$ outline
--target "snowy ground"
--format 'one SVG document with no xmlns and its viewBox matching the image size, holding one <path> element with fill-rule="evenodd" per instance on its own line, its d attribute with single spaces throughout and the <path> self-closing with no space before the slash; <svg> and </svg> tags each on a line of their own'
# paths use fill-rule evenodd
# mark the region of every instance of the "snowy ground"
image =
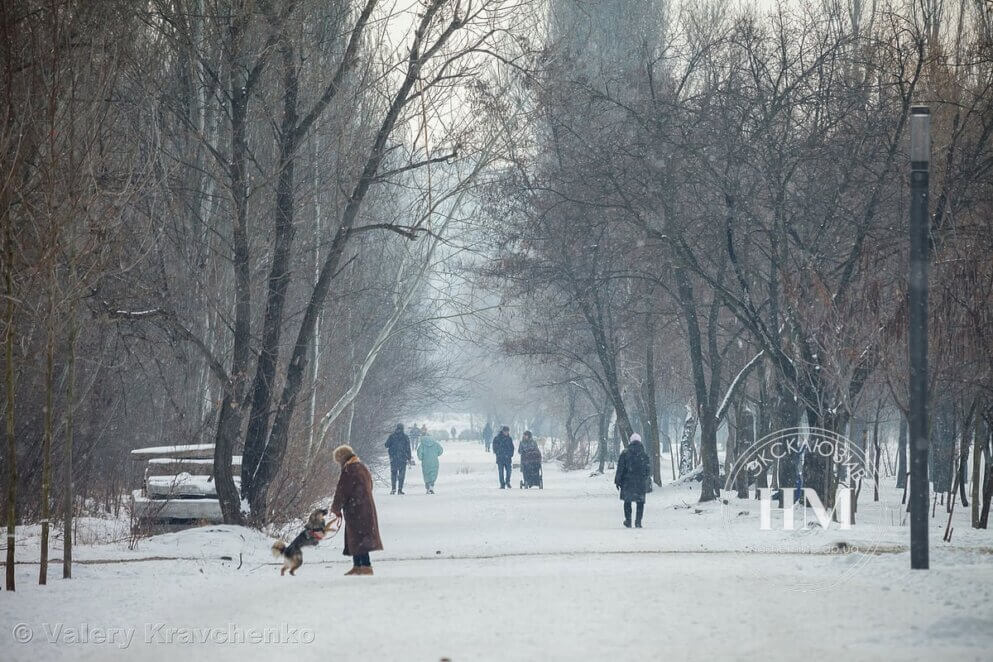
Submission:
<svg viewBox="0 0 993 662">
<path fill-rule="evenodd" d="M 969 530 L 964 511 L 956 517 L 953 545 L 940 542 L 944 516 L 932 520 L 932 571 L 911 573 L 900 514 L 860 503 L 860 526 L 816 538 L 811 532 L 759 532 L 755 503 L 734 503 L 733 536 L 723 524 L 720 506 L 696 507 L 697 486 L 670 485 L 649 496 L 645 530 L 625 530 L 610 477 L 563 471 L 545 464 L 545 490 L 497 490 L 496 466 L 477 444 L 448 442 L 435 496 L 424 495 L 418 466 L 408 470 L 407 496 L 390 496 L 380 483 L 376 492 L 385 551 L 373 555 L 376 577 L 343 577 L 351 562 L 340 554 L 340 538 L 305 551 L 305 563 L 295 578 L 280 577 L 266 537 L 252 530 L 218 525 L 150 538 L 129 551 L 125 541 L 78 546 L 74 580 L 62 582 L 57 565 L 49 587 L 36 586 L 37 565 L 17 565 L 19 591 L 0 597 L 0 649 L 4 660 L 216 659 L 383 660 L 543 660 L 728 658 L 892 660 L 993 660 L 993 534 Z M 827 553 L 839 539 L 857 545 L 871 541 L 881 553 L 869 556 Z M 770 535 L 782 543 L 804 544 L 808 554 L 768 553 Z M 20 559 L 37 559 L 37 539 L 29 536 L 18 543 Z M 832 587 L 806 592 L 793 589 L 812 584 Z"/>
</svg>

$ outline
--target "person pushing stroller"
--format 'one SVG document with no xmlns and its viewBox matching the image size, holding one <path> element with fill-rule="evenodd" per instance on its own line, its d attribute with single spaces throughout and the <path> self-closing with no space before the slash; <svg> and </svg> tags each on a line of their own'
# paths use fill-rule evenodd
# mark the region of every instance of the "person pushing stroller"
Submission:
<svg viewBox="0 0 993 662">
<path fill-rule="evenodd" d="M 519 445 L 518 452 L 521 459 L 521 470 L 523 479 L 520 484 L 521 488 L 539 487 L 539 489 L 543 489 L 542 467 L 542 455 L 540 450 L 530 431 L 525 431 Z"/>
</svg>

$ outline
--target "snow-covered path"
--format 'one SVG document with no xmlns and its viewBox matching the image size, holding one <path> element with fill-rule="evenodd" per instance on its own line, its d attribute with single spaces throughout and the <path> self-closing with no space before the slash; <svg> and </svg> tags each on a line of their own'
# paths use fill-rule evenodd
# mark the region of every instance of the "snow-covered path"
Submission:
<svg viewBox="0 0 993 662">
<path fill-rule="evenodd" d="M 376 577 L 343 577 L 349 566 L 337 539 L 305 552 L 305 563 L 295 578 L 279 577 L 264 535 L 232 527 L 211 527 L 149 539 L 132 552 L 119 545 L 80 546 L 77 558 L 120 560 L 124 563 L 77 565 L 75 580 L 35 586 L 36 565 L 18 566 L 19 592 L 0 598 L 0 642 L 4 660 L 216 659 L 383 660 L 491 660 L 684 659 L 715 655 L 727 659 L 918 659 L 989 660 L 993 649 L 993 557 L 979 549 L 990 546 L 989 532 L 965 532 L 956 548 L 933 544 L 932 572 L 910 574 L 906 553 L 881 554 L 835 589 L 803 593 L 786 588 L 797 579 L 838 576 L 851 561 L 844 556 L 735 554 L 715 508 L 680 507 L 694 502 L 695 487 L 668 487 L 650 496 L 644 531 L 621 528 L 620 506 L 608 476 L 590 477 L 584 472 L 563 473 L 546 464 L 544 490 L 497 490 L 496 467 L 477 444 L 447 443 L 436 495 L 424 495 L 418 466 L 409 470 L 407 496 L 391 496 L 378 484 L 376 497 L 386 550 L 373 556 Z M 896 548 L 907 530 L 895 526 L 882 537 Z M 122 628 L 111 643 L 95 642 L 109 628 Z M 288 643 L 251 643 L 253 635 Z M 27 542 L 19 558 L 37 558 Z M 137 560 L 151 557 L 179 557 L 183 560 Z M 28 632 L 30 643 L 14 642 Z M 186 643 L 205 636 L 209 643 Z"/>
</svg>

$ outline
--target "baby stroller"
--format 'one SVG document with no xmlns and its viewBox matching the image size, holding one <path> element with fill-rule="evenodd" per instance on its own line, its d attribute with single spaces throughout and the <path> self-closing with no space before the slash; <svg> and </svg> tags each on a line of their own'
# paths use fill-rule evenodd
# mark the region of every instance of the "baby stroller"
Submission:
<svg viewBox="0 0 993 662">
<path fill-rule="evenodd" d="M 541 452 L 536 443 L 531 442 L 531 444 L 521 449 L 521 471 L 523 479 L 520 483 L 520 488 L 524 489 L 534 487 L 543 488 L 542 459 Z"/>
</svg>

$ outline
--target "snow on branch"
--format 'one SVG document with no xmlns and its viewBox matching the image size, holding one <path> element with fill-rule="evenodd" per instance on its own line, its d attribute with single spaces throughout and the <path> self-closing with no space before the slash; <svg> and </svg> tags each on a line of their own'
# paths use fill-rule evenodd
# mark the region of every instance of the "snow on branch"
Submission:
<svg viewBox="0 0 993 662">
<path fill-rule="evenodd" d="M 715 415 L 715 422 L 719 424 L 723 420 L 735 392 L 744 381 L 750 371 L 758 364 L 765 353 L 765 350 L 760 350 L 739 372 L 732 381 L 727 390 Z"/>
<path fill-rule="evenodd" d="M 118 310 L 114 310 L 111 314 L 115 317 L 134 319 L 139 319 L 163 314 L 162 309 L 158 308 L 138 311 Z"/>
</svg>

